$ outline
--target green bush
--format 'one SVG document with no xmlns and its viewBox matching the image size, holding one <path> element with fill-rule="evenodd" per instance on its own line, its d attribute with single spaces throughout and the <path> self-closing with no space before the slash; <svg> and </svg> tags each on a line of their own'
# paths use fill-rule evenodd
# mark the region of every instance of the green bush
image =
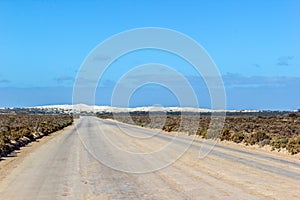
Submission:
<svg viewBox="0 0 300 200">
<path fill-rule="evenodd" d="M 204 138 L 206 138 L 207 131 L 203 129 L 199 128 L 198 129 L 196 133 L 196 135 L 198 135 Z"/>
<path fill-rule="evenodd" d="M 266 133 L 262 132 L 258 131 L 260 132 L 256 132 L 246 135 L 245 140 L 246 143 L 252 145 L 257 144 L 267 139 L 271 139 L 270 138 Z"/>
<path fill-rule="evenodd" d="M 229 140 L 227 141 L 231 140 L 231 134 L 229 129 L 223 129 L 221 133 L 220 138 L 221 141 L 225 140 Z"/>
<path fill-rule="evenodd" d="M 288 138 L 281 136 L 282 137 L 277 137 L 271 140 L 270 145 L 271 145 L 273 150 L 276 149 L 285 148 L 288 142 Z"/>
<path fill-rule="evenodd" d="M 291 138 L 288 142 L 287 147 L 286 147 L 289 152 L 293 155 L 294 154 L 300 153 L 300 137 L 296 137 L 298 138 Z"/>
<path fill-rule="evenodd" d="M 244 136 L 243 131 L 239 131 L 241 132 L 236 132 L 231 135 L 231 140 L 234 142 L 239 143 L 243 141 L 244 140 Z"/>
</svg>

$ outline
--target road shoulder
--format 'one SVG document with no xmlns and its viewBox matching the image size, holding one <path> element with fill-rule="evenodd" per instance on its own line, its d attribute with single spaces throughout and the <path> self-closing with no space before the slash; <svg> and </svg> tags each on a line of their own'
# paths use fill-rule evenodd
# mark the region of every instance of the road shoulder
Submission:
<svg viewBox="0 0 300 200">
<path fill-rule="evenodd" d="M 11 173 L 13 169 L 20 165 L 27 156 L 38 149 L 43 145 L 48 142 L 54 138 L 58 135 L 67 130 L 74 128 L 74 122 L 73 124 L 63 129 L 56 132 L 50 134 L 30 143 L 25 146 L 20 148 L 20 150 L 16 150 L 12 152 L 9 156 L 5 157 L 2 157 L 0 161 L 0 181 L 2 181 L 7 175 Z"/>
</svg>

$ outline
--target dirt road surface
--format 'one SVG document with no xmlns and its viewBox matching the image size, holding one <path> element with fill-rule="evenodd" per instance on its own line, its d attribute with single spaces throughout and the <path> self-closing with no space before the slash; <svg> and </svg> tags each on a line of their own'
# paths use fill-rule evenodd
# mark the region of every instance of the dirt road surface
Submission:
<svg viewBox="0 0 300 200">
<path fill-rule="evenodd" d="M 74 126 L 51 138 L 34 148 L 22 158 L 13 158 L 19 161 L 1 168 L 5 161 L 0 161 L 0 200 L 26 199 L 30 200 L 35 199 L 143 199 L 275 199 L 300 199 L 300 165 L 299 161 L 250 150 L 235 148 L 217 143 L 212 149 L 212 141 L 194 140 L 189 137 L 170 135 L 109 120 L 103 120 L 92 117 L 81 117 Z"/>
</svg>

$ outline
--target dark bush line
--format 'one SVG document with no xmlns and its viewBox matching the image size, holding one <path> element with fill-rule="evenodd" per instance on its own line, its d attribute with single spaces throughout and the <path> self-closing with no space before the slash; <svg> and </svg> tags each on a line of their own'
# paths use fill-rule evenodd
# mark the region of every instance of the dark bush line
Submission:
<svg viewBox="0 0 300 200">
<path fill-rule="evenodd" d="M 51 133 L 55 132 L 64 128 L 72 124 L 73 122 L 73 117 L 69 115 L 42 115 L 20 114 L 0 114 L 0 157 L 6 156 L 15 150 L 17 150 L 31 142 L 36 140 Z"/>
</svg>

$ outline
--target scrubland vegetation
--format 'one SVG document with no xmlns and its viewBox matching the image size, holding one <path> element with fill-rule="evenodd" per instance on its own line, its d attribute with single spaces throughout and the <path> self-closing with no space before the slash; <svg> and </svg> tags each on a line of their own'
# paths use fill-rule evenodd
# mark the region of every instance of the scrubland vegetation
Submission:
<svg viewBox="0 0 300 200">
<path fill-rule="evenodd" d="M 245 115 L 227 116 L 223 128 L 220 129 L 220 126 L 216 125 L 211 126 L 209 132 L 208 130 L 210 122 L 210 116 L 184 116 L 184 119 L 179 115 L 171 115 L 167 116 L 157 115 L 149 115 L 149 113 L 143 114 L 137 113 L 133 113 L 129 116 L 123 115 L 122 114 L 114 115 L 106 113 L 107 114 L 97 115 L 102 118 L 111 118 L 123 122 L 151 128 L 159 128 L 167 132 L 178 131 L 188 134 L 195 134 L 205 138 L 210 138 L 213 132 L 219 132 L 218 137 L 222 140 L 232 141 L 238 143 L 244 142 L 247 145 L 252 145 L 257 144 L 261 146 L 270 145 L 274 149 L 280 150 L 284 148 L 288 150 L 291 154 L 295 154 L 300 153 L 300 113 L 296 113 L 269 115 Z"/>
<path fill-rule="evenodd" d="M 73 120 L 72 116 L 66 115 L 42 115 L 20 114 L 0 114 L 0 157 L 6 156 L 14 150 L 18 149 L 23 146 L 30 142 L 52 133 L 72 124 Z"/>
</svg>

